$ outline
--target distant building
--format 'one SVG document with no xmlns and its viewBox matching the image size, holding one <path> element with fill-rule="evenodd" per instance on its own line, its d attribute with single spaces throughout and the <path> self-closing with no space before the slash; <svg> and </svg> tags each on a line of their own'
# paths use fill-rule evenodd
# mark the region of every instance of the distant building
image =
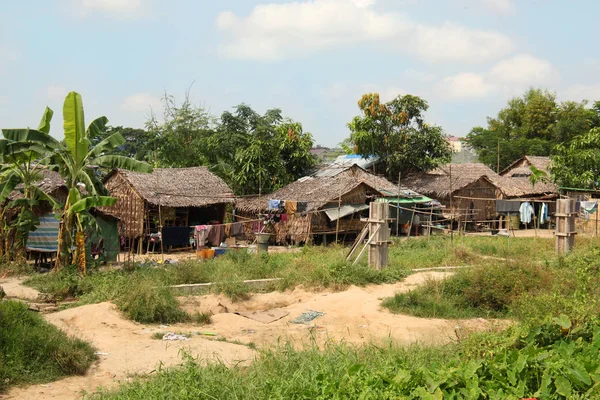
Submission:
<svg viewBox="0 0 600 400">
<path fill-rule="evenodd" d="M 329 163 L 335 159 L 340 155 L 345 154 L 344 150 L 340 148 L 329 148 L 321 145 L 317 145 L 309 150 L 312 155 L 316 158 L 319 164 Z"/>
<path fill-rule="evenodd" d="M 454 136 L 449 136 L 447 139 L 454 153 L 459 153 L 462 151 L 463 147 L 462 142 L 462 138 Z"/>
</svg>

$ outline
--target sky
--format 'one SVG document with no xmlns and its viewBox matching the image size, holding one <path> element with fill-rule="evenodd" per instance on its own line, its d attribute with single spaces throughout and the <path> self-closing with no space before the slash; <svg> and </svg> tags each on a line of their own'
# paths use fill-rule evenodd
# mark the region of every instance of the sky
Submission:
<svg viewBox="0 0 600 400">
<path fill-rule="evenodd" d="M 193 103 L 217 115 L 243 102 L 261 113 L 270 108 L 280 108 L 286 116 L 302 123 L 305 131 L 311 132 L 319 145 L 334 146 L 350 135 L 346 124 L 359 112 L 357 103 L 363 93 L 378 92 L 386 102 L 399 95 L 412 94 L 426 99 L 430 106 L 425 120 L 443 127 L 448 135 L 463 136 L 496 114 L 510 98 L 523 94 L 530 87 L 541 87 L 556 93 L 559 100 L 600 100 L 600 56 L 594 43 L 600 35 L 600 26 L 596 20 L 600 10 L 598 1 L 530 0 L 278 0 L 25 0 L 0 2 L 0 128 L 36 127 L 46 105 L 55 111 L 51 134 L 62 137 L 62 103 L 69 90 L 82 93 L 87 122 L 104 114 L 114 126 L 143 127 L 151 113 L 162 116 L 161 98 L 167 93 L 182 101 L 187 90 Z"/>
</svg>

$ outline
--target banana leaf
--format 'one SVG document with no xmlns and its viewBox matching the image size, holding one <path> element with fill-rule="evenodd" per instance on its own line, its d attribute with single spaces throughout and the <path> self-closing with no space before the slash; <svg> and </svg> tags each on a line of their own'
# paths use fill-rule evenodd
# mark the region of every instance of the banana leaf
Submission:
<svg viewBox="0 0 600 400">
<path fill-rule="evenodd" d="M 65 139 L 64 140 L 76 164 L 80 164 L 88 152 L 90 143 L 86 135 L 86 131 L 84 127 L 84 113 L 81 95 L 75 92 L 70 92 L 65 99 L 63 107 L 63 127 Z"/>
<path fill-rule="evenodd" d="M 97 207 L 102 207 L 111 206 L 116 203 L 117 199 L 113 197 L 103 196 L 99 196 L 95 197 L 87 197 L 80 200 L 74 203 L 69 209 L 69 213 L 77 213 Z"/>
<path fill-rule="evenodd" d="M 135 160 L 131 158 L 123 156 L 111 155 L 106 155 L 104 156 L 99 156 L 93 160 L 97 165 L 110 168 L 117 168 L 129 170 L 137 172 L 143 172 L 150 173 L 154 170 L 151 165 L 147 163 Z"/>
<path fill-rule="evenodd" d="M 50 130 L 50 123 L 52 119 L 53 115 L 53 110 L 48 107 L 46 107 L 38 128 L 38 130 L 47 134 L 49 134 Z"/>
</svg>

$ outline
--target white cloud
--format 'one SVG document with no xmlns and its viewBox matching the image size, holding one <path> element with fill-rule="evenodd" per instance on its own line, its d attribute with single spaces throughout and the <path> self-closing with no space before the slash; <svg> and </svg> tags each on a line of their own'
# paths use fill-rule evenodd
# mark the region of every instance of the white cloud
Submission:
<svg viewBox="0 0 600 400">
<path fill-rule="evenodd" d="M 337 82 L 328 86 L 324 91 L 324 95 L 328 100 L 335 101 L 353 102 L 357 103 L 363 94 L 370 93 L 379 93 L 381 101 L 386 102 L 390 101 L 400 95 L 404 95 L 410 92 L 398 86 L 392 85 L 362 84 L 352 84 Z"/>
<path fill-rule="evenodd" d="M 463 61 L 476 63 L 490 61 L 506 55 L 513 47 L 510 39 L 501 33 L 471 29 L 452 23 L 433 25 L 415 23 L 402 13 L 377 11 L 374 0 L 306 0 L 283 4 L 271 3 L 257 5 L 248 16 L 239 16 L 229 11 L 220 13 L 216 20 L 217 28 L 229 36 L 220 47 L 221 55 L 232 58 L 271 61 L 303 56 L 307 54 L 365 43 L 375 43 L 386 49 L 412 53 L 430 62 L 453 61 Z"/>
<path fill-rule="evenodd" d="M 124 99 L 120 107 L 125 111 L 132 112 L 138 112 L 149 111 L 161 108 L 161 103 L 160 99 L 148 93 L 139 93 L 128 96 Z"/>
<path fill-rule="evenodd" d="M 487 82 L 483 75 L 472 73 L 464 73 L 448 77 L 447 77 L 438 84 L 437 91 L 441 97 L 453 99 L 464 98 L 481 98 L 490 95 L 495 89 L 493 85 Z"/>
<path fill-rule="evenodd" d="M 513 0 L 483 0 L 483 2 L 487 7 L 487 8 L 496 13 L 508 15 L 514 14 L 516 11 L 516 6 Z"/>
<path fill-rule="evenodd" d="M 554 66 L 548 61 L 539 59 L 527 54 L 520 54 L 501 61 L 492 68 L 489 74 L 491 80 L 504 84 L 527 86 L 548 84 L 554 81 L 558 76 L 558 72 Z"/>
<path fill-rule="evenodd" d="M 69 0 L 71 1 L 64 4 L 64 8 L 69 12 L 81 17 L 85 17 L 92 13 L 100 12 L 101 13 L 124 16 L 130 16 L 139 13 L 142 9 L 142 0 Z"/>
<path fill-rule="evenodd" d="M 559 79 L 559 74 L 557 70 L 550 62 L 525 54 L 521 54 L 499 61 L 487 71 L 482 73 L 463 73 L 447 77 L 436 85 L 437 94 L 445 98 L 482 98 L 495 94 L 514 95 L 518 94 L 532 86 L 542 86 L 551 85 L 555 86 Z"/>
<path fill-rule="evenodd" d="M 579 101 L 586 100 L 593 101 L 600 100 L 600 82 L 595 84 L 586 85 L 580 84 L 576 84 L 568 86 L 563 92 L 562 95 L 559 92 L 559 97 L 566 100 Z"/>
<path fill-rule="evenodd" d="M 68 93 L 68 89 L 62 86 L 58 85 L 50 85 L 46 87 L 45 91 L 46 99 L 52 102 L 59 102 L 62 104 L 65 98 Z"/>
</svg>

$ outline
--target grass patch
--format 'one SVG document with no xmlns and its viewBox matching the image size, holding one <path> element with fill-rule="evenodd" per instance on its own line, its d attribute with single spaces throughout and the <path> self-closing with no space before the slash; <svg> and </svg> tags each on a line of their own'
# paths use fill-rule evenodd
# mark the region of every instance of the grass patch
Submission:
<svg viewBox="0 0 600 400">
<path fill-rule="evenodd" d="M 32 265 L 24 261 L 17 261 L 7 262 L 3 260 L 3 257 L 0 257 L 0 277 L 22 276 L 31 274 L 35 271 Z"/>
<path fill-rule="evenodd" d="M 101 399 L 136 399 L 159 398 L 194 399 L 200 398 L 281 399 L 341 399 L 345 398 L 384 399 L 484 398 L 497 399 L 536 397 L 552 399 L 565 398 L 597 398 L 600 394 L 596 372 L 600 365 L 597 353 L 600 343 L 600 328 L 597 323 L 575 328 L 565 332 L 562 326 L 563 321 L 527 328 L 516 326 L 504 332 L 490 332 L 472 336 L 466 341 L 441 347 L 424 347 L 416 345 L 405 347 L 367 345 L 359 348 L 344 344 L 330 345 L 323 350 L 313 348 L 297 351 L 290 344 L 274 351 L 263 351 L 250 366 L 234 366 L 230 368 L 220 363 L 210 362 L 205 366 L 203 362 L 185 355 L 183 367 L 164 370 L 149 380 L 138 379 L 112 393 L 100 393 L 95 396 Z"/>
<path fill-rule="evenodd" d="M 68 337 L 65 333 L 45 321 L 39 314 L 29 311 L 24 303 L 13 301 L 1 301 L 0 306 L 0 392 L 6 391 L 12 385 L 40 383 L 52 381 L 68 375 L 83 375 L 95 359 L 94 350 L 89 344 L 81 340 Z"/>
<path fill-rule="evenodd" d="M 161 323 L 165 324 L 190 321 L 190 316 L 185 311 L 181 310 L 176 298 L 168 287 L 155 287 L 153 281 L 147 280 L 134 282 L 125 293 L 117 299 L 116 303 L 119 308 L 128 318 L 141 323 Z"/>
</svg>

